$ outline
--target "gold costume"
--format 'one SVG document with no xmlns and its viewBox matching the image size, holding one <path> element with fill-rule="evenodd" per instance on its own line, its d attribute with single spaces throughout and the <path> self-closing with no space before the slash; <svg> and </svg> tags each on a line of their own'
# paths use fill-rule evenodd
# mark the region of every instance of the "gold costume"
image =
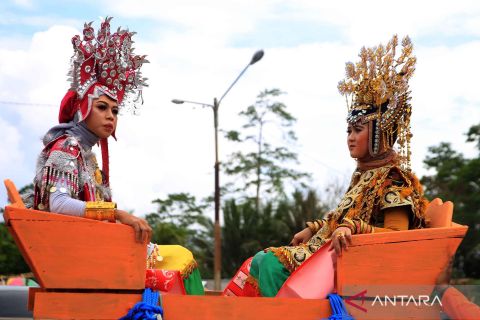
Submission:
<svg viewBox="0 0 480 320">
<path fill-rule="evenodd" d="M 384 228 L 384 210 L 391 208 L 407 206 L 411 211 L 409 228 L 420 228 L 424 226 L 424 214 L 427 202 L 422 196 L 423 192 L 418 180 L 412 173 L 404 170 L 395 165 L 387 165 L 382 167 L 354 173 L 350 186 L 337 208 L 329 213 L 326 219 L 316 221 L 319 228 L 314 235 L 307 243 L 296 246 L 287 246 L 276 248 L 270 248 L 289 271 L 293 271 L 330 239 L 332 232 L 345 220 L 355 221 L 365 228 L 356 233 L 375 232 L 375 228 Z"/>
</svg>

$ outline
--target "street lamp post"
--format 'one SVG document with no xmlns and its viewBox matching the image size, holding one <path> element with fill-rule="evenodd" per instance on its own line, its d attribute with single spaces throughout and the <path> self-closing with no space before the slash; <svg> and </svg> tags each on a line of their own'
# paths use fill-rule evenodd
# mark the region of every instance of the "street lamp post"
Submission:
<svg viewBox="0 0 480 320">
<path fill-rule="evenodd" d="M 193 101 L 174 99 L 172 101 L 173 103 L 178 104 L 188 103 L 201 105 L 204 107 L 209 107 L 213 109 L 214 130 L 215 148 L 214 183 L 214 209 L 215 213 L 214 220 L 214 290 L 221 290 L 221 239 L 220 216 L 220 190 L 219 175 L 220 171 L 218 139 L 218 110 L 221 102 L 226 95 L 250 66 L 262 59 L 264 52 L 263 50 L 258 50 L 252 57 L 250 61 L 228 88 L 218 101 L 215 97 L 212 104 L 202 103 Z"/>
</svg>

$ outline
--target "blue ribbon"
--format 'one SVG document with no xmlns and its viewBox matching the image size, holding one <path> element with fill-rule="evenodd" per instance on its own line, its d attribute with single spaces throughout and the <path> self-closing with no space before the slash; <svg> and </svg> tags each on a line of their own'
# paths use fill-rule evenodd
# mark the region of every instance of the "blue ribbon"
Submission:
<svg viewBox="0 0 480 320">
<path fill-rule="evenodd" d="M 354 318 L 350 315 L 348 313 L 342 298 L 337 294 L 328 294 L 328 296 L 332 311 L 332 315 L 327 319 L 329 320 L 354 320 Z"/>
<path fill-rule="evenodd" d="M 143 293 L 142 302 L 138 302 L 134 307 L 129 310 L 128 314 L 120 319 L 121 320 L 157 320 L 157 315 L 159 314 L 163 317 L 163 307 L 158 306 L 159 296 L 159 291 L 153 291 L 149 288 L 146 288 Z"/>
</svg>

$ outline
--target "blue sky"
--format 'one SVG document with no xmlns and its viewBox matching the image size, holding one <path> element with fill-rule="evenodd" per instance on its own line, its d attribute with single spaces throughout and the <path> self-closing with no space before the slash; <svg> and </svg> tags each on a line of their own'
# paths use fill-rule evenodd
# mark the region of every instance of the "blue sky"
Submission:
<svg viewBox="0 0 480 320">
<path fill-rule="evenodd" d="M 137 53 L 147 55 L 151 62 L 144 71 L 151 86 L 144 91 L 145 103 L 139 116 L 125 115 L 120 119 L 117 142 L 111 143 L 111 169 L 114 196 L 121 207 L 143 214 L 154 210 L 150 200 L 175 192 L 190 192 L 200 197 L 208 196 L 213 186 L 213 142 L 210 112 L 186 105 L 173 105 L 169 100 L 176 98 L 211 103 L 213 97 L 221 95 L 258 49 L 263 48 L 266 54 L 259 63 L 251 67 L 222 102 L 220 114 L 220 128 L 234 129 L 240 126 L 238 112 L 255 101 L 256 95 L 265 88 L 279 88 L 288 93 L 282 99 L 297 118 L 298 147 L 291 147 L 299 153 L 302 169 L 312 173 L 312 185 L 320 190 L 333 181 L 346 182 L 354 165 L 344 148 L 345 105 L 335 86 L 343 76 L 345 62 L 356 58 L 361 46 L 387 42 L 394 33 L 411 35 L 418 60 L 417 71 L 411 82 L 414 110 L 412 121 L 414 168 L 420 175 L 427 173 L 422 164 L 429 146 L 448 141 L 468 156 L 474 155 L 474 148 L 465 142 L 464 132 L 480 118 L 480 98 L 477 93 L 480 49 L 480 4 L 476 1 L 402 1 L 393 8 L 383 1 L 342 1 L 274 0 L 258 1 L 182 0 L 170 1 L 128 0 L 64 1 L 5 0 L 0 3 L 0 100 L 46 105 L 19 105 L 0 103 L 0 179 L 11 178 L 21 187 L 32 180 L 36 156 L 41 148 L 40 138 L 56 121 L 59 102 L 68 87 L 65 76 L 72 51 L 69 39 L 82 30 L 83 23 L 94 20 L 97 29 L 100 16 L 113 16 L 112 30 L 121 25 L 139 33 L 135 37 Z M 221 139 L 220 154 L 222 160 L 237 147 Z M 6 203 L 5 191 L 0 187 L 0 207 Z"/>
</svg>

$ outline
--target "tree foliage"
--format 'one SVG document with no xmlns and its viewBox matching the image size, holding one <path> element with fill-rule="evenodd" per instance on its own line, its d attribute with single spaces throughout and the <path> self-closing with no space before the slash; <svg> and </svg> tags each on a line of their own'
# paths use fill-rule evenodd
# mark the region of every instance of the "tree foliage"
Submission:
<svg viewBox="0 0 480 320">
<path fill-rule="evenodd" d="M 480 125 L 476 125 L 471 127 L 467 133 L 467 142 L 476 142 L 479 153 L 476 157 L 470 159 L 465 157 L 460 153 L 452 149 L 451 144 L 442 142 L 437 146 L 429 147 L 429 153 L 424 161 L 428 169 L 434 169 L 435 173 L 431 175 L 424 176 L 421 180 L 426 189 L 425 195 L 431 200 L 436 197 L 452 201 L 455 206 L 453 219 L 458 223 L 469 226 L 469 229 L 464 239 L 457 252 L 456 265 L 456 269 L 461 277 L 465 275 L 469 277 L 480 277 L 480 184 Z"/>
<path fill-rule="evenodd" d="M 297 163 L 297 154 L 289 148 L 298 140 L 292 128 L 296 121 L 295 117 L 288 112 L 285 104 L 276 99 L 284 93 L 277 89 L 266 89 L 259 94 L 255 103 L 239 114 L 245 121 L 240 131 L 232 130 L 226 132 L 226 138 L 232 142 L 239 144 L 243 147 L 241 151 L 234 152 L 224 166 L 225 174 L 239 178 L 233 191 L 240 191 L 255 199 L 255 209 L 259 211 L 261 198 L 264 193 L 274 196 L 284 195 L 285 183 L 290 182 L 297 182 L 307 175 L 288 166 Z M 276 134 L 281 137 L 281 145 L 275 145 L 270 137 L 266 135 L 267 129 L 276 129 Z"/>
<path fill-rule="evenodd" d="M 0 223 L 0 275 L 17 274 L 26 273 L 30 271 L 28 266 L 22 256 L 7 228 L 5 223 Z M 29 193 L 33 192 L 33 184 L 30 184 L 23 187 L 19 190 L 20 195 L 23 196 Z M 0 214 L 3 214 L 4 210 L 3 208 L 0 208 Z"/>
<path fill-rule="evenodd" d="M 319 198 L 316 192 L 310 189 L 306 191 L 296 190 L 292 193 L 291 197 L 280 202 L 277 208 L 275 218 L 281 220 L 288 226 L 290 237 L 306 227 L 306 222 L 315 220 L 316 219 L 321 219 L 327 211 L 326 207 Z"/>
<path fill-rule="evenodd" d="M 233 199 L 226 201 L 223 209 L 224 223 L 222 230 L 222 270 L 224 276 L 231 277 L 239 266 L 247 259 L 259 251 L 269 247 L 287 245 L 292 239 L 295 233 L 305 228 L 305 222 L 322 217 L 324 213 L 323 207 L 314 191 L 303 192 L 296 190 L 291 197 L 283 198 L 280 202 L 270 201 L 261 204 L 261 209 L 257 210 L 254 198 L 241 200 Z"/>
<path fill-rule="evenodd" d="M 29 272 L 30 270 L 28 266 L 25 262 L 12 237 L 8 231 L 4 223 L 0 223 L 0 274 L 4 275 L 13 274 L 19 274 Z"/>
</svg>

